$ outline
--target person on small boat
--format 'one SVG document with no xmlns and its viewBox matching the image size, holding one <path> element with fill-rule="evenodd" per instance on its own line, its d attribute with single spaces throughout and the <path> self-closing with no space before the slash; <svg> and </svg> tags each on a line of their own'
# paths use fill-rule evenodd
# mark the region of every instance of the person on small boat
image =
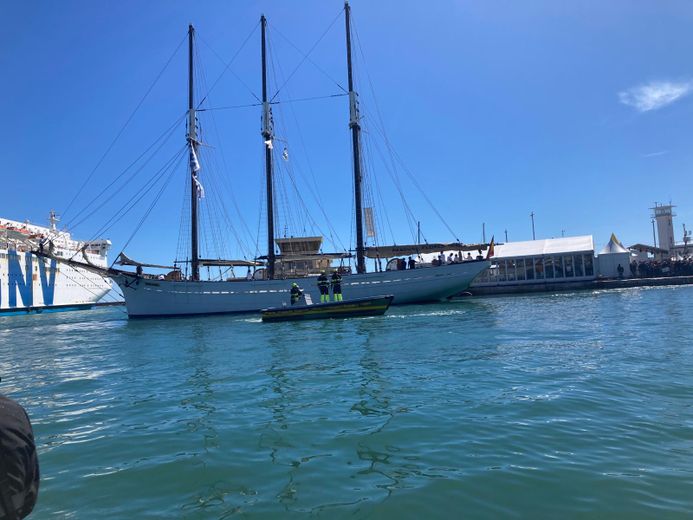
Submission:
<svg viewBox="0 0 693 520">
<path fill-rule="evenodd" d="M 299 302 L 303 294 L 303 293 L 297 283 L 293 282 L 291 288 L 290 293 L 291 305 L 294 305 Z"/>
<path fill-rule="evenodd" d="M 329 282 L 324 270 L 323 270 L 319 276 L 317 280 L 318 287 L 320 292 L 320 299 L 321 303 L 326 303 L 330 301 L 329 290 Z"/>
<path fill-rule="evenodd" d="M 335 302 L 339 301 L 343 301 L 341 285 L 342 279 L 341 275 L 339 274 L 337 270 L 334 270 L 331 277 L 330 282 L 332 289 L 333 295 L 333 299 Z"/>
</svg>

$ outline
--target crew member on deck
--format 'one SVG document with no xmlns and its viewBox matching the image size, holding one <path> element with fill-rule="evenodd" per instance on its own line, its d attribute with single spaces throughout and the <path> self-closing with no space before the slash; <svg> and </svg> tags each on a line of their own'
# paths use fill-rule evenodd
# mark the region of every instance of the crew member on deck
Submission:
<svg viewBox="0 0 693 520">
<path fill-rule="evenodd" d="M 342 278 L 338 271 L 334 270 L 331 277 L 330 284 L 332 288 L 333 295 L 333 299 L 335 302 L 342 301 L 342 291 L 341 286 Z"/>
<path fill-rule="evenodd" d="M 295 305 L 299 301 L 303 294 L 297 283 L 293 282 L 291 288 L 290 293 L 291 301 L 291 305 Z"/>
<path fill-rule="evenodd" d="M 317 280 L 318 287 L 320 292 L 320 299 L 321 303 L 326 303 L 330 301 L 329 290 L 329 282 L 324 270 L 323 270 L 319 276 Z"/>
</svg>

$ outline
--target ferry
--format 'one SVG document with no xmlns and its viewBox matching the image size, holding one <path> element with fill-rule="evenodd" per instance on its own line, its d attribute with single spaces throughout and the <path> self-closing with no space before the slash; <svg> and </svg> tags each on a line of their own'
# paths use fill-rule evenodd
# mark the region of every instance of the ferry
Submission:
<svg viewBox="0 0 693 520">
<path fill-rule="evenodd" d="M 60 259 L 76 259 L 105 269 L 108 265 L 107 257 L 111 244 L 110 240 L 80 241 L 73 240 L 69 232 L 58 230 L 56 224 L 58 220 L 54 212 L 50 212 L 49 227 L 0 218 L 0 316 L 90 308 L 111 290 L 111 282 L 100 275 L 77 266 L 59 262 Z M 52 258 L 41 258 L 31 252 L 42 249 L 51 253 Z"/>
</svg>

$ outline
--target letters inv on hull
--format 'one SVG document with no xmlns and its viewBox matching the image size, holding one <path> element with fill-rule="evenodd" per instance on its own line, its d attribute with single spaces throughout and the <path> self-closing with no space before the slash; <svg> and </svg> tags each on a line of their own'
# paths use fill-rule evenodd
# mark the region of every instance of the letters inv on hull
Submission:
<svg viewBox="0 0 693 520">
<path fill-rule="evenodd" d="M 111 242 L 99 241 L 85 243 L 72 240 L 69 233 L 57 231 L 54 227 L 48 228 L 4 219 L 0 219 L 0 315 L 39 311 L 54 308 L 79 308 L 91 306 L 107 293 L 111 287 L 110 282 L 97 274 L 89 272 L 79 266 L 65 265 L 60 259 L 80 253 L 96 263 L 106 265 L 106 255 Z M 54 257 L 50 258 L 38 256 L 32 252 L 45 237 L 51 237 L 54 241 Z M 89 251 L 80 251 L 89 247 Z"/>
</svg>

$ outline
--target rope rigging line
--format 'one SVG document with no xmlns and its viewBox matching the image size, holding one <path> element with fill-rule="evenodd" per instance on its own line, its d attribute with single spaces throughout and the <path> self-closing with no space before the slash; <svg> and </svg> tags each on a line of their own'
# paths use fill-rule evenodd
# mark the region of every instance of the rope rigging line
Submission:
<svg viewBox="0 0 693 520">
<path fill-rule="evenodd" d="M 181 259 L 188 259 L 187 255 L 190 251 L 190 222 L 188 218 L 190 211 L 190 184 L 191 180 L 189 175 L 185 175 L 185 179 L 183 193 L 183 200 L 180 206 L 181 208 L 179 223 L 179 230 L 176 253 L 174 261 L 174 265 Z"/>
<path fill-rule="evenodd" d="M 259 257 L 260 248 L 259 244 L 261 233 L 261 225 L 263 221 L 263 217 L 265 208 L 266 190 L 266 184 L 261 176 L 258 177 L 260 184 L 260 189 L 258 190 L 259 196 L 259 204 L 258 223 L 256 236 L 255 251 L 255 258 Z M 262 154 L 264 158 L 264 149 Z"/>
<path fill-rule="evenodd" d="M 281 101 L 273 101 L 268 104 L 272 105 L 278 105 L 294 103 L 327 99 L 348 96 L 348 93 L 338 93 L 334 94 L 293 99 L 288 99 Z M 257 107 L 262 106 L 262 103 L 254 103 L 252 104 L 234 105 L 215 107 L 202 108 L 197 110 L 197 112 L 203 112 L 235 109 Z"/>
<path fill-rule="evenodd" d="M 303 58 L 284 82 L 277 90 L 270 100 L 270 102 L 274 100 L 285 85 L 291 80 L 298 70 L 309 57 L 309 56 L 322 40 L 330 30 L 335 23 L 341 16 L 344 9 L 341 9 L 337 15 L 318 39 L 309 50 L 308 53 L 303 56 Z M 340 88 L 344 89 L 340 85 Z"/>
<path fill-rule="evenodd" d="M 146 99 L 168 67 L 171 62 L 187 38 L 187 33 L 167 61 L 148 89 L 115 137 L 95 166 L 88 175 L 82 185 L 69 203 L 65 211 L 63 211 L 63 218 L 67 215 L 75 202 L 102 163 L 115 145 Z"/>
<path fill-rule="evenodd" d="M 60 272 L 61 275 L 81 288 L 89 292 L 95 297 L 99 294 L 78 280 L 73 278 L 69 275 L 62 269 Z M 112 294 L 115 290 L 112 286 L 111 289 L 104 295 L 100 298 L 104 298 L 108 297 L 112 298 L 112 302 L 117 302 L 119 303 L 123 301 L 117 298 Z M 127 314 L 126 310 L 122 308 L 118 309 L 123 313 Z"/>
<path fill-rule="evenodd" d="M 380 236 L 385 236 L 382 230 L 380 212 L 375 213 L 375 203 L 374 192 L 379 201 L 379 206 L 384 214 L 389 229 L 392 242 L 394 244 L 396 243 L 392 229 L 388 213 L 381 194 L 377 175 L 370 175 L 370 172 L 374 171 L 372 156 L 369 143 L 366 141 L 366 147 L 368 150 L 364 158 L 368 164 L 365 170 L 367 172 L 366 181 L 366 186 L 370 200 L 370 204 L 373 209 L 373 222 L 375 230 L 374 244 L 378 246 Z M 371 183 L 371 179 L 375 186 L 375 191 Z"/>
<path fill-rule="evenodd" d="M 143 192 L 135 199 L 131 199 L 117 210 L 94 234 L 90 239 L 90 241 L 96 240 L 99 235 L 104 234 L 109 230 L 136 205 L 143 197 L 158 181 L 179 156 L 181 151 L 166 162 L 164 166 L 152 175 L 140 189 Z"/>
<path fill-rule="evenodd" d="M 253 27 L 251 31 L 242 43 L 240 47 L 232 57 L 228 64 L 203 38 L 199 38 L 225 66 L 225 67 L 204 96 L 201 99 L 197 106 L 199 108 L 205 101 L 217 85 L 228 69 L 229 71 L 232 64 L 259 27 L 260 23 L 258 22 Z M 262 102 L 260 99 L 235 72 L 231 71 L 232 73 L 251 94 L 258 102 Z"/>
<path fill-rule="evenodd" d="M 227 235 L 222 230 L 221 224 L 223 221 L 235 237 L 236 244 L 241 248 L 243 258 L 247 258 L 252 255 L 252 249 L 249 245 L 252 241 L 253 234 L 251 233 L 243 213 L 240 209 L 228 176 L 223 173 L 230 171 L 226 158 L 224 147 L 220 147 L 221 157 L 221 165 L 219 165 L 217 154 L 208 154 L 203 151 L 206 176 L 206 181 L 212 189 L 208 190 L 212 196 L 207 200 L 211 203 L 204 205 L 211 228 L 211 235 L 215 244 L 217 255 L 228 256 L 229 251 L 227 241 L 223 238 Z M 245 232 L 248 240 L 244 238 L 235 225 L 222 196 L 221 187 L 225 188 L 227 193 L 238 216 L 236 221 L 240 221 L 241 227 Z M 219 143 L 223 143 L 214 113 L 210 114 L 212 130 Z M 200 83 L 203 87 L 206 83 L 206 70 L 203 66 L 198 69 L 201 79 Z M 211 101 L 211 94 L 207 95 L 207 102 Z M 209 107 L 198 111 L 210 111 Z M 252 104 L 246 106 L 259 106 L 259 104 Z"/>
<path fill-rule="evenodd" d="M 356 27 L 352 16 L 352 25 L 356 41 L 366 74 L 373 99 L 380 127 L 375 123 L 374 127 L 382 137 L 392 157 L 398 161 L 400 166 L 408 176 L 414 185 L 424 198 L 428 204 L 457 242 L 461 242 L 455 232 L 449 225 L 442 215 L 428 197 L 412 173 L 406 166 L 403 161 L 390 142 L 386 134 L 384 124 L 370 74 L 369 73 L 365 58 Z"/>
<path fill-rule="evenodd" d="M 290 228 L 293 232 L 299 232 L 301 226 L 297 225 L 297 221 L 302 222 L 305 229 L 305 213 L 307 213 L 307 207 L 303 204 L 303 214 L 297 211 L 296 220 L 294 218 L 293 205 L 290 203 L 284 177 L 281 172 L 286 170 L 288 175 L 291 166 L 287 162 L 286 167 L 280 162 L 276 161 L 276 155 L 273 150 L 272 155 L 276 173 L 274 180 L 278 185 L 275 196 L 283 205 L 283 213 L 285 221 L 284 235 L 286 235 L 286 227 Z M 279 73 L 283 77 L 281 65 L 275 61 L 276 53 L 275 53 L 272 39 L 268 37 L 268 43 L 270 63 L 270 73 L 275 85 L 279 83 L 277 69 Z M 274 119 L 276 129 L 281 135 L 283 128 L 283 111 L 280 105 L 278 111 L 280 117 Z M 282 139 L 275 137 L 275 141 Z M 299 201 L 302 202 L 299 195 Z"/>
<path fill-rule="evenodd" d="M 383 198 L 382 197 L 382 189 L 381 191 L 379 180 L 377 175 L 373 175 L 372 177 L 375 184 L 375 192 L 378 198 L 380 207 L 383 208 L 383 211 L 388 229 L 390 233 L 391 242 L 394 244 L 395 242 L 395 237 L 391 223 L 388 211 Z M 366 160 L 368 160 L 370 164 L 369 171 L 374 171 L 374 168 L 372 164 L 372 155 L 369 151 L 366 155 Z M 380 216 L 375 220 L 379 224 L 380 220 Z M 370 145 L 367 140 L 366 146 L 370 149 Z"/>
<path fill-rule="evenodd" d="M 185 145 L 159 170 L 155 173 L 150 178 L 140 189 L 141 193 L 135 198 L 130 200 L 111 216 L 93 236 L 97 237 L 110 229 L 136 206 L 139 202 L 166 173 L 178 161 L 182 158 L 187 150 L 187 145 Z"/>
<path fill-rule="evenodd" d="M 201 235 L 200 248 L 204 257 L 209 258 L 216 256 L 221 257 L 227 255 L 227 244 L 219 224 L 221 220 L 219 216 L 218 205 L 213 203 L 204 203 L 200 198 L 199 209 L 199 214 L 201 225 Z M 216 187 L 215 176 L 217 172 L 217 164 L 212 159 L 215 154 L 208 154 L 206 148 L 199 152 L 205 168 L 201 179 L 207 186 L 206 192 L 211 194 L 211 198 L 218 197 L 219 191 Z M 202 91 L 206 90 L 207 81 L 206 70 L 202 65 L 203 61 L 197 56 L 198 66 L 196 70 L 197 77 L 196 84 Z M 203 134 L 200 124 L 200 136 Z M 209 201 L 210 197 L 204 200 Z M 214 123 L 215 119 L 211 116 Z"/>
<path fill-rule="evenodd" d="M 291 161 L 286 162 L 285 167 L 295 193 L 304 210 L 303 228 L 305 233 L 305 225 L 306 221 L 324 237 L 328 239 L 334 249 L 347 250 L 344 246 L 331 223 L 320 198 L 307 178 L 303 174 L 300 164 L 295 157 Z M 324 232 L 321 227 L 313 217 L 299 189 L 295 171 L 302 177 L 322 215 L 329 230 L 329 235 Z M 304 140 L 296 112 L 293 106 L 289 103 L 289 109 L 295 124 L 313 183 L 317 188 L 317 183 Z M 277 120 L 278 127 L 284 128 L 284 122 L 289 119 L 284 116 L 283 104 L 300 100 L 278 101 L 272 103 L 278 105 L 278 112 L 280 116 Z M 314 99 L 322 99 L 330 97 L 340 97 L 344 94 L 335 94 L 335 95 L 305 98 L 305 100 Z M 272 39 L 268 39 L 271 59 L 274 55 Z M 272 71 L 276 82 L 276 73 L 274 60 L 272 58 Z M 275 66 L 283 76 L 283 70 L 279 61 Z M 288 85 L 285 90 L 290 95 Z M 337 234 L 337 240 L 334 239 Z"/>
<path fill-rule="evenodd" d="M 186 154 L 181 154 L 179 161 L 175 166 L 171 168 L 168 176 L 162 184 L 157 194 L 147 210 L 144 214 L 128 239 L 121 249 L 119 253 L 111 266 L 115 265 L 115 262 L 120 255 L 130 243 L 144 223 L 160 199 L 169 183 L 173 177 L 172 173 L 180 163 L 180 159 L 184 158 Z"/>
<path fill-rule="evenodd" d="M 147 165 L 168 141 L 172 136 L 176 128 L 183 120 L 187 116 L 184 114 L 163 133 L 143 152 L 133 161 L 112 181 L 81 210 L 66 224 L 66 227 L 74 229 L 84 222 L 88 220 L 93 214 L 102 209 L 103 205 L 107 203 L 114 198 L 116 194 L 123 190 L 134 177 L 144 169 Z M 159 142 L 160 144 L 152 154 L 139 168 L 132 172 L 124 184 L 115 191 L 109 191 L 117 182 Z M 75 220 L 81 216 L 106 193 L 111 194 L 106 199 L 85 216 L 75 223 Z"/>
<path fill-rule="evenodd" d="M 296 45 L 287 37 L 282 33 L 272 24 L 270 24 L 273 30 L 298 52 L 320 72 L 324 75 L 331 81 L 341 90 L 348 96 L 348 90 L 345 88 L 316 63 Z M 338 19 L 343 11 L 344 11 L 343 8 L 337 16 Z M 334 24 L 334 21 L 331 23 Z"/>
<path fill-rule="evenodd" d="M 365 141 L 369 144 L 369 150 L 371 142 L 382 162 L 385 170 L 390 177 L 400 197 L 411 236 L 415 237 L 414 227 L 413 227 L 412 223 L 417 221 L 417 220 L 409 204 L 405 195 L 404 190 L 398 177 L 396 174 L 396 170 L 392 170 L 388 165 L 383 153 L 377 143 L 369 139 Z"/>
</svg>

